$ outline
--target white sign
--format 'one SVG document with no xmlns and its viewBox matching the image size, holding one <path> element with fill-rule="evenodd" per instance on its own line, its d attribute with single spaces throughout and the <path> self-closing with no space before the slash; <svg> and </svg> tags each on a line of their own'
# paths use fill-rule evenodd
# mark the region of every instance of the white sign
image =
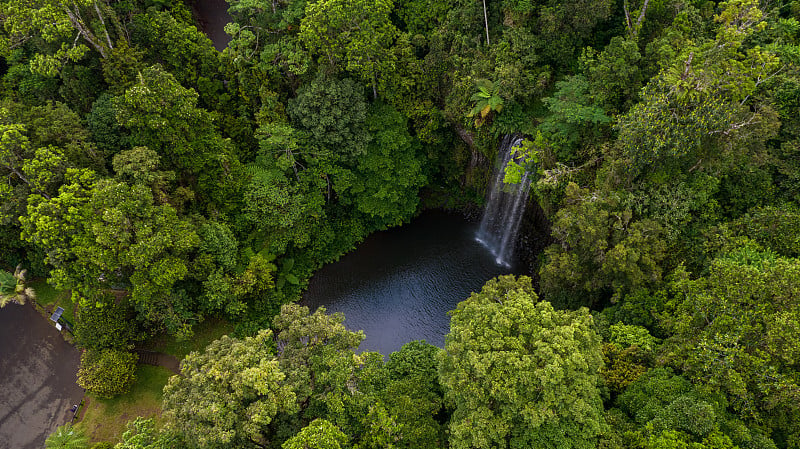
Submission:
<svg viewBox="0 0 800 449">
<path fill-rule="evenodd" d="M 55 326 L 58 331 L 61 331 L 62 329 L 62 325 L 60 323 L 56 323 Z"/>
</svg>

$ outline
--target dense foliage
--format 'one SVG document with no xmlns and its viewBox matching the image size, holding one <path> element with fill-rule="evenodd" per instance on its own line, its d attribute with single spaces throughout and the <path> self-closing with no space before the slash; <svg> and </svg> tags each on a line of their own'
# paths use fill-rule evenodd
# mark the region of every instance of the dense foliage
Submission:
<svg viewBox="0 0 800 449">
<path fill-rule="evenodd" d="M 131 380 L 135 344 L 153 335 L 191 338 L 195 324 L 219 315 L 236 324 L 237 338 L 227 337 L 188 357 L 165 393 L 163 425 L 134 419 L 118 448 L 221 447 L 425 447 L 800 448 L 800 64 L 800 7 L 796 1 L 706 0 L 444 0 L 229 0 L 228 46 L 219 53 L 200 30 L 190 3 L 177 0 L 0 2 L 0 305 L 34 298 L 17 266 L 71 293 L 76 306 L 75 340 L 85 351 L 80 382 L 103 396 L 125 391 Z M 370 233 L 404 223 L 425 207 L 474 207 L 484 193 L 501 136 L 517 132 L 527 137 L 505 178 L 512 183 L 528 170 L 546 238 L 527 250 L 533 279 L 498 278 L 457 307 L 444 350 L 415 341 L 391 356 L 355 352 L 362 337 L 343 328 L 341 318 L 292 306 L 314 270 L 344 254 Z"/>
<path fill-rule="evenodd" d="M 110 398 L 128 392 L 136 379 L 135 373 L 138 356 L 128 352 L 112 349 L 104 349 L 100 350 L 87 350 L 81 356 L 81 366 L 78 372 L 78 385 L 100 398 Z"/>
</svg>

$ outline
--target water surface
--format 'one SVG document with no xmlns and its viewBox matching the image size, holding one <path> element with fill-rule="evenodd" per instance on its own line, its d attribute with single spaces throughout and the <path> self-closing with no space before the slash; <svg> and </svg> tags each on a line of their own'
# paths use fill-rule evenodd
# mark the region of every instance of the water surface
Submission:
<svg viewBox="0 0 800 449">
<path fill-rule="evenodd" d="M 229 4 L 224 0 L 196 0 L 193 4 L 194 9 L 201 23 L 202 29 L 213 43 L 216 49 L 220 52 L 226 48 L 230 40 L 230 36 L 225 33 L 224 28 L 227 23 L 232 22 L 232 18 L 228 13 Z"/>
<path fill-rule="evenodd" d="M 475 291 L 479 291 L 485 282 L 495 276 L 515 272 L 515 265 L 508 267 L 497 264 L 493 255 L 475 239 L 477 224 L 468 222 L 459 215 L 430 210 L 403 227 L 376 233 L 367 238 L 355 251 L 342 257 L 338 262 L 326 266 L 315 274 L 301 303 L 315 310 L 319 306 L 325 306 L 328 312 L 343 312 L 346 318 L 345 325 L 352 330 L 364 330 L 366 337 L 360 349 L 380 352 L 386 355 L 397 350 L 406 342 L 421 339 L 438 346 L 443 346 L 444 336 L 449 330 L 449 317 L 446 313 Z"/>
</svg>

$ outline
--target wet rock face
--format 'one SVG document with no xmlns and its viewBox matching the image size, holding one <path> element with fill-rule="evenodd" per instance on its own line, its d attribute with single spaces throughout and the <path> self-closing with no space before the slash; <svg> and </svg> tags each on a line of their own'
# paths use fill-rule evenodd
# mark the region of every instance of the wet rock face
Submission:
<svg viewBox="0 0 800 449">
<path fill-rule="evenodd" d="M 526 208 L 531 180 L 527 172 L 523 174 L 519 184 L 504 184 L 505 168 L 512 156 L 512 150 L 522 144 L 523 137 L 508 135 L 502 141 L 498 155 L 499 163 L 494 175 L 493 183 L 490 187 L 489 194 L 476 238 L 490 250 L 494 255 L 498 264 L 510 266 L 514 258 L 514 254 L 517 244 L 520 227 Z"/>
</svg>

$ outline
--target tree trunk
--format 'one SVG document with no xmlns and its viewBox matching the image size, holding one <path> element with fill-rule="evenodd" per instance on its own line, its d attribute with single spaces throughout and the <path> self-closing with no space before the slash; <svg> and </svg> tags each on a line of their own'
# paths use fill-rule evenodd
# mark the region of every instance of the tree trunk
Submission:
<svg viewBox="0 0 800 449">
<path fill-rule="evenodd" d="M 483 2 L 483 8 L 485 23 L 485 27 L 487 42 L 487 46 L 491 45 L 490 44 L 489 33 L 488 22 L 488 18 L 486 6 L 486 0 L 482 0 Z"/>
</svg>

